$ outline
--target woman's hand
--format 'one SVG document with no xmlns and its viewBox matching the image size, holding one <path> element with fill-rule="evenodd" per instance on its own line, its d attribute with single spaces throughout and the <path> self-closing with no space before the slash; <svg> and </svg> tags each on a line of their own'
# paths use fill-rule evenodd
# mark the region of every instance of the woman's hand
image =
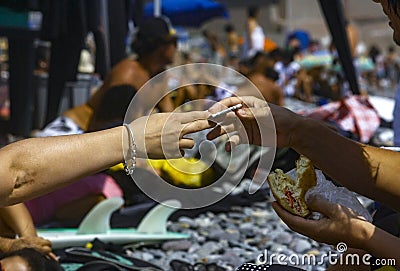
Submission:
<svg viewBox="0 0 400 271">
<path fill-rule="evenodd" d="M 10 239 L 9 250 L 7 251 L 15 251 L 20 250 L 24 248 L 33 248 L 37 250 L 42 253 L 47 254 L 51 252 L 52 250 L 51 242 L 48 240 L 41 237 L 33 236 L 24 236 L 26 237 L 22 237 L 14 239 Z"/>
<path fill-rule="evenodd" d="M 130 124 L 135 137 L 138 157 L 155 159 L 164 158 L 177 158 L 181 157 L 183 153 L 183 149 L 194 147 L 194 142 L 192 139 L 183 137 L 187 134 L 210 128 L 212 124 L 206 119 L 209 117 L 210 113 L 206 111 L 192 111 L 194 112 L 176 113 L 159 113 L 137 119 Z M 124 135 L 124 147 L 128 146 L 127 139 L 127 132 Z"/>
<path fill-rule="evenodd" d="M 56 255 L 52 252 L 52 245 L 50 241 L 41 237 L 35 236 L 24 236 L 26 237 L 22 237 L 14 239 L 9 239 L 10 245 L 9 243 L 9 248 L 7 252 L 17 251 L 22 249 L 25 248 L 32 248 L 46 255 L 50 258 L 56 261 L 58 261 L 58 259 Z"/>
<path fill-rule="evenodd" d="M 345 242 L 348 247 L 359 248 L 363 248 L 366 241 L 370 239 L 373 231 L 373 225 L 365 220 L 364 218 L 357 215 L 351 209 L 338 204 L 334 204 L 317 197 L 311 197 L 307 203 L 310 210 L 318 212 L 324 215 L 325 217 L 319 220 L 312 220 L 293 215 L 285 210 L 276 202 L 273 203 L 273 207 L 280 218 L 293 230 L 309 237 L 319 242 L 335 245 L 341 242 Z"/>
</svg>

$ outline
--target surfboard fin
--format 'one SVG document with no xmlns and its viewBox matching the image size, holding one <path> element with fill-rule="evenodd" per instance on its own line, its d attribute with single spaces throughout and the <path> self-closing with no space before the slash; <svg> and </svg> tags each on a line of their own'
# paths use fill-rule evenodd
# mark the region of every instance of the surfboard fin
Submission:
<svg viewBox="0 0 400 271">
<path fill-rule="evenodd" d="M 181 207 L 181 203 L 176 200 L 167 200 L 158 205 L 151 209 L 141 221 L 137 229 L 137 233 L 154 234 L 167 234 L 167 221 L 170 215 L 174 212 Z"/>
<path fill-rule="evenodd" d="M 92 208 L 88 214 L 85 217 L 80 224 L 78 229 L 77 234 L 94 234 L 107 233 L 110 229 L 110 220 L 112 213 L 122 206 L 124 204 L 124 200 L 119 197 L 112 197 L 102 201 Z"/>
</svg>

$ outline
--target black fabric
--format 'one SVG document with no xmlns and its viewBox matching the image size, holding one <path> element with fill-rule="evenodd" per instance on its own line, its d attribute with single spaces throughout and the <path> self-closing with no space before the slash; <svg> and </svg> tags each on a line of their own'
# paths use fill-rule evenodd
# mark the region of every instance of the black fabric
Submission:
<svg viewBox="0 0 400 271">
<path fill-rule="evenodd" d="M 386 207 L 387 206 L 381 205 L 377 210 L 374 215 L 373 220 L 373 224 L 378 227 L 391 234 L 395 236 L 400 237 L 400 214 L 390 208 Z M 382 265 L 376 265 L 376 264 L 371 266 L 371 270 L 376 270 L 384 266 Z M 377 262 L 376 260 L 377 258 L 373 256 L 370 261 L 372 263 Z"/>
<path fill-rule="evenodd" d="M 8 37 L 9 51 L 9 70 L 10 74 L 9 81 L 10 113 L 10 132 L 15 135 L 27 137 L 29 136 L 32 128 L 33 118 L 33 112 L 35 95 L 33 74 L 34 66 L 34 50 L 33 39 L 29 38 L 25 38 L 22 34 L 18 37 Z"/>
<path fill-rule="evenodd" d="M 320 6 L 324 14 L 325 19 L 327 23 L 335 46 L 338 52 L 339 58 L 346 77 L 348 81 L 353 94 L 360 94 L 355 68 L 353 62 L 353 58 L 351 54 L 349 43 L 346 30 L 345 20 L 343 12 L 342 4 L 340 0 L 319 0 Z"/>
<path fill-rule="evenodd" d="M 91 242 L 93 246 L 92 249 L 88 249 L 80 247 L 71 247 L 63 250 L 55 251 L 58 256 L 60 257 L 59 262 L 63 264 L 74 263 L 81 263 L 85 264 L 77 270 L 81 271 L 88 271 L 113 270 L 136 271 L 138 270 L 159 271 L 163 269 L 149 262 L 136 258 L 127 256 L 124 252 L 122 246 L 110 243 L 105 243 L 97 239 L 95 239 Z"/>
<path fill-rule="evenodd" d="M 122 268 L 117 265 L 103 261 L 93 261 L 87 263 L 75 271 L 123 271 L 126 270 Z"/>
<path fill-rule="evenodd" d="M 129 105 L 133 97 L 137 92 L 136 88 L 130 85 L 116 85 L 106 89 L 98 105 L 92 105 L 93 113 L 89 125 L 87 132 L 106 129 L 122 125 L 126 113 Z"/>
<path fill-rule="evenodd" d="M 236 271 L 304 271 L 304 269 L 297 268 L 286 265 L 279 265 L 275 264 L 271 265 L 257 265 L 249 263 L 245 263 L 237 268 Z"/>
<path fill-rule="evenodd" d="M 3 6 L 8 7 L 17 11 L 35 11 L 40 10 L 40 0 L 1 0 L 0 2 L 0 6 Z"/>
<path fill-rule="evenodd" d="M 61 0 L 57 1 L 45 0 L 42 6 L 43 20 L 41 34 L 41 39 L 51 41 L 52 45 L 51 50 L 51 57 L 49 70 L 48 99 L 46 118 L 46 124 L 58 116 L 59 107 L 65 84 L 68 81 L 75 81 L 81 51 L 85 45 L 84 40 L 89 31 L 93 33 L 96 45 L 96 53 L 95 70 L 104 80 L 109 68 L 109 64 L 114 65 L 125 57 L 125 41 L 128 23 L 126 13 L 127 13 L 126 0 L 119 0 L 107 1 L 108 5 L 108 13 L 109 47 L 107 46 L 103 23 L 101 19 L 101 0 Z"/>
<path fill-rule="evenodd" d="M 84 1 L 78 0 L 66 0 L 54 1 L 48 0 L 43 7 L 42 38 L 51 42 L 51 52 L 49 69 L 48 90 L 48 96 L 46 118 L 46 124 L 58 116 L 59 107 L 66 81 L 75 81 L 75 79 L 80 58 L 80 53 L 84 45 L 85 37 L 89 30 L 94 30 L 94 34 L 99 32 L 96 30 L 101 28 L 100 23 L 100 19 L 99 0 L 88 0 Z"/>
<path fill-rule="evenodd" d="M 129 1 L 125 0 L 108 0 L 108 12 L 109 30 L 109 34 L 110 58 L 110 62 L 111 68 L 126 57 L 126 39 L 128 31 L 128 21 Z"/>
<path fill-rule="evenodd" d="M 129 18 L 131 18 L 133 21 L 136 27 L 140 27 L 141 24 L 143 20 L 144 2 L 144 0 L 134 0 L 130 1 L 132 2 L 130 7 Z"/>
<path fill-rule="evenodd" d="M 75 81 L 75 79 L 80 57 L 80 53 L 83 45 L 83 41 L 70 39 L 66 37 L 52 41 L 50 62 L 49 66 L 49 70 L 47 98 L 47 106 L 45 126 L 57 117 L 59 113 L 59 106 L 64 90 L 66 81 Z"/>
</svg>

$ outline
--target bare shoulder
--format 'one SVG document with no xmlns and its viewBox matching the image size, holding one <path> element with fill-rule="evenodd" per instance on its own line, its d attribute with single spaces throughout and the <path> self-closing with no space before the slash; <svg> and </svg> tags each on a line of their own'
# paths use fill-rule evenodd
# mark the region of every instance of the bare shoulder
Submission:
<svg viewBox="0 0 400 271">
<path fill-rule="evenodd" d="M 118 63 L 112 70 L 107 77 L 106 81 L 106 85 L 111 86 L 119 85 L 124 84 L 131 85 L 137 88 L 141 88 L 142 82 L 148 81 L 148 74 L 139 63 L 135 60 L 129 59 L 125 59 Z"/>
<path fill-rule="evenodd" d="M 283 104 L 283 92 L 281 89 L 274 81 L 259 73 L 256 73 L 250 76 L 249 77 L 250 81 L 257 87 L 257 89 L 261 95 L 266 101 L 276 104 L 281 105 Z"/>
<path fill-rule="evenodd" d="M 254 73 L 248 76 L 248 77 L 251 82 L 259 88 L 261 88 L 270 87 L 270 83 L 264 75 L 260 73 Z"/>
<path fill-rule="evenodd" d="M 125 59 L 115 65 L 113 69 L 111 70 L 110 75 L 111 78 L 114 79 L 122 77 L 129 75 L 134 75 L 138 73 L 140 71 L 141 67 L 137 61 L 130 59 Z"/>
</svg>

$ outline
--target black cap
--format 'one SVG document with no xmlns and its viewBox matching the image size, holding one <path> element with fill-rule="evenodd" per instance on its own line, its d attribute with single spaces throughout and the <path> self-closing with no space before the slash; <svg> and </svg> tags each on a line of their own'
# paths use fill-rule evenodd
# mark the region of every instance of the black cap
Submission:
<svg viewBox="0 0 400 271">
<path fill-rule="evenodd" d="M 145 21 L 141 24 L 137 33 L 137 39 L 146 42 L 163 41 L 163 40 L 167 41 L 172 38 L 175 38 L 176 32 L 172 27 L 167 18 L 161 17 L 154 17 Z"/>
<path fill-rule="evenodd" d="M 132 51 L 136 53 L 140 57 L 147 54 L 151 54 L 158 48 L 166 44 L 170 44 L 171 42 L 176 44 L 177 39 L 175 30 L 171 26 L 167 17 L 152 17 L 141 24 L 134 40 L 131 46 Z"/>
</svg>

